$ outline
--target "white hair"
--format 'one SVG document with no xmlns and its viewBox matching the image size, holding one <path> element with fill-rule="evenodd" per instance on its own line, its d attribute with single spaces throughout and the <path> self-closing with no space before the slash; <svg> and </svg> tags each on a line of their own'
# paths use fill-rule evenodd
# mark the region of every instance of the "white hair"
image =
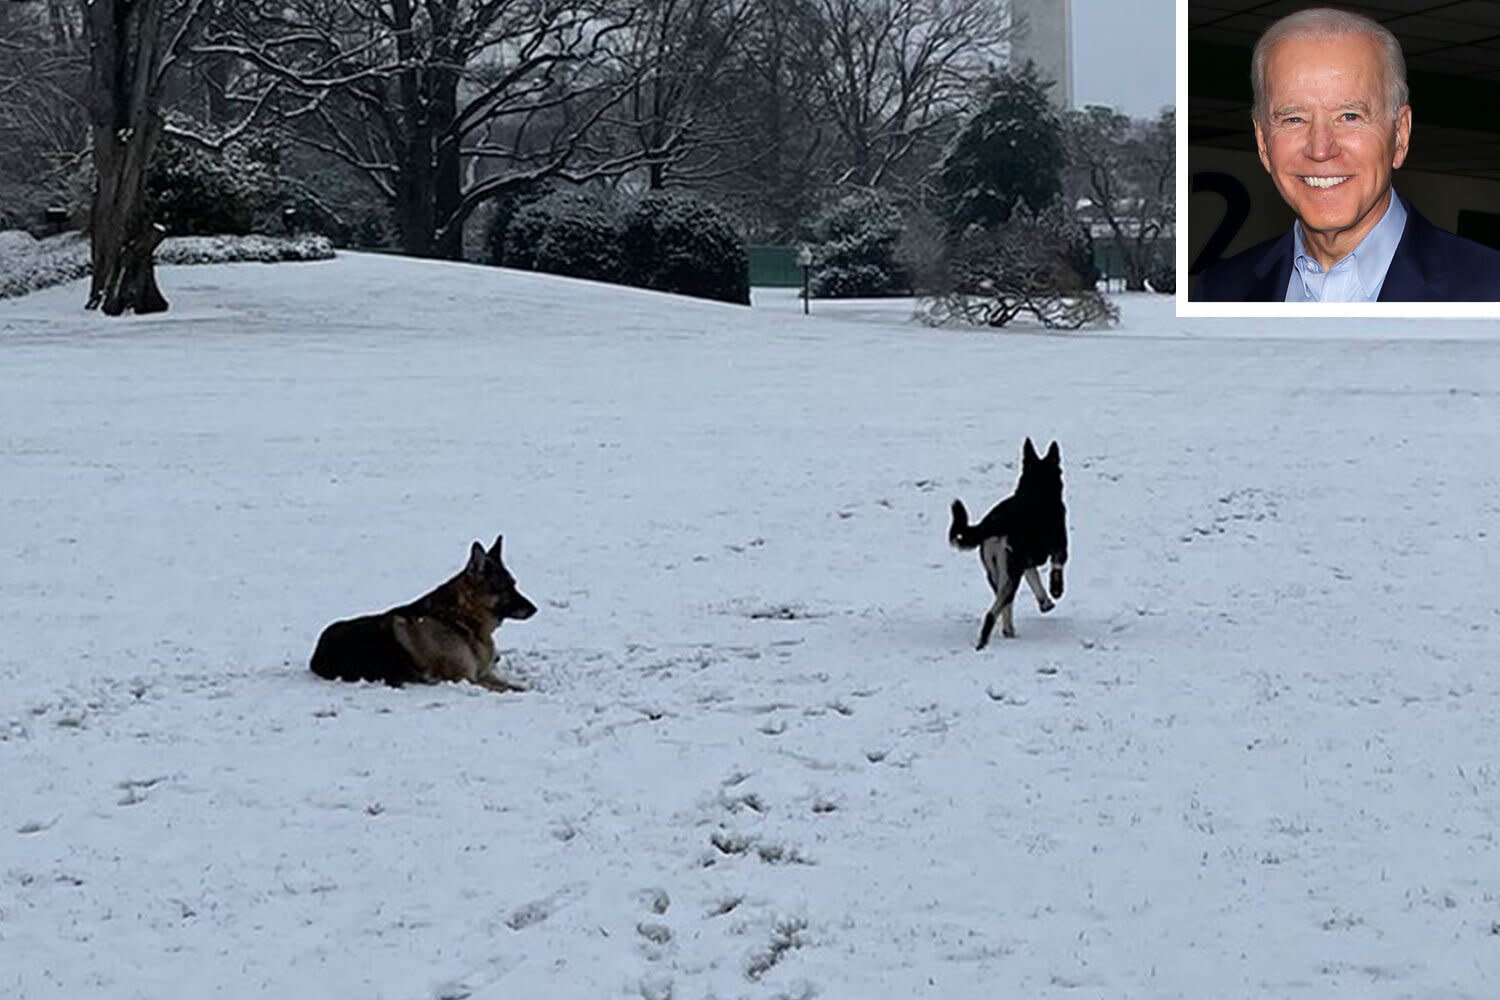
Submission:
<svg viewBox="0 0 1500 1000">
<path fill-rule="evenodd" d="M 1272 24 L 1260 37 L 1253 50 L 1251 75 L 1254 100 L 1251 115 L 1262 123 L 1268 123 L 1268 113 L 1265 80 L 1269 52 L 1276 42 L 1291 37 L 1321 37 L 1349 34 L 1363 34 L 1372 37 L 1379 43 L 1384 62 L 1387 107 L 1393 121 L 1401 107 L 1407 104 L 1409 95 L 1404 56 L 1399 42 L 1389 29 L 1365 15 L 1332 8 L 1310 8 L 1286 16 Z"/>
</svg>

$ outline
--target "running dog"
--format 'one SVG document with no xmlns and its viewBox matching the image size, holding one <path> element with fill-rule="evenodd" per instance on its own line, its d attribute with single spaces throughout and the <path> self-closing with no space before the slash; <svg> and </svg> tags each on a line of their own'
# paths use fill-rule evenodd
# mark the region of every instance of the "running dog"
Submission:
<svg viewBox="0 0 1500 1000">
<path fill-rule="evenodd" d="M 521 686 L 498 676 L 494 669 L 496 654 L 492 634 L 505 619 L 525 620 L 535 615 L 536 606 L 519 592 L 501 557 L 502 536 L 487 552 L 478 541 L 472 544 L 467 565 L 454 577 L 413 602 L 381 613 L 334 622 L 322 632 L 309 665 L 314 673 L 326 679 L 382 681 L 396 688 L 406 684 L 465 680 L 496 691 L 525 690 Z"/>
<path fill-rule="evenodd" d="M 1063 594 L 1063 567 L 1067 559 L 1066 513 L 1062 495 L 1063 489 L 1059 447 L 1054 440 L 1044 457 L 1039 458 L 1030 439 L 1024 440 L 1022 472 L 1014 493 L 1001 501 L 977 524 L 970 526 L 966 508 L 960 500 L 953 501 L 949 543 L 961 550 L 979 549 L 980 559 L 996 599 L 984 616 L 975 650 L 986 648 L 998 614 L 1005 638 L 1015 637 L 1012 616 L 1013 601 L 1023 576 L 1035 595 L 1041 612 L 1048 613 Z M 1050 559 L 1050 598 L 1043 590 L 1037 568 Z"/>
</svg>

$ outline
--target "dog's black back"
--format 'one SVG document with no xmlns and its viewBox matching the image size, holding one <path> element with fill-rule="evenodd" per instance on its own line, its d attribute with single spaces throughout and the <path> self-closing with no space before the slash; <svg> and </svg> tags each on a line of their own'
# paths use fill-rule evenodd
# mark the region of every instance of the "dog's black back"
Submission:
<svg viewBox="0 0 1500 1000">
<path fill-rule="evenodd" d="M 325 679 L 350 681 L 376 681 L 399 687 L 418 680 L 417 664 L 393 633 L 393 613 L 387 612 L 338 621 L 330 625 L 320 637 L 310 663 L 311 671 Z"/>
<path fill-rule="evenodd" d="M 985 647 L 997 618 L 1003 623 L 1002 635 L 1014 636 L 1011 610 L 1017 587 L 1024 577 L 1037 597 L 1039 610 L 1046 614 L 1054 605 L 1052 599 L 1063 596 L 1063 567 L 1067 559 L 1066 509 L 1063 502 L 1060 452 L 1055 440 L 1044 457 L 1038 456 L 1029 437 L 1024 443 L 1021 475 L 1014 493 L 997 504 L 979 523 L 971 525 L 963 502 L 953 500 L 949 542 L 958 549 L 977 549 L 996 601 L 983 617 L 977 648 Z M 1036 568 L 1051 560 L 1050 599 L 1044 592 Z"/>
<path fill-rule="evenodd" d="M 953 502 L 953 521 L 950 531 L 950 541 L 955 547 L 967 550 L 976 548 L 987 538 L 1007 538 L 1014 558 L 1022 569 L 1039 566 L 1058 553 L 1066 560 L 1067 547 L 1066 519 L 1059 449 L 1054 441 L 1044 457 L 1039 457 L 1028 438 L 1024 445 L 1021 475 L 1014 493 L 997 504 L 976 524 L 970 525 L 965 507 L 959 499 Z"/>
</svg>

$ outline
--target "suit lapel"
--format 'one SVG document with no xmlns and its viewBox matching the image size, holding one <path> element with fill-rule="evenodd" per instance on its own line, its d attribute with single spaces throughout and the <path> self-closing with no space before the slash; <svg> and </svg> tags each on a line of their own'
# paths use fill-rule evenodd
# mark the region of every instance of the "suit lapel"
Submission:
<svg viewBox="0 0 1500 1000">
<path fill-rule="evenodd" d="M 1294 243 L 1291 231 L 1272 243 L 1268 251 L 1255 266 L 1245 297 L 1245 301 L 1284 301 L 1291 276 Z"/>
<path fill-rule="evenodd" d="M 1428 223 L 1407 203 L 1407 217 L 1403 232 L 1386 273 L 1377 301 L 1424 301 L 1428 299 L 1428 283 L 1422 270 L 1423 251 Z"/>
</svg>

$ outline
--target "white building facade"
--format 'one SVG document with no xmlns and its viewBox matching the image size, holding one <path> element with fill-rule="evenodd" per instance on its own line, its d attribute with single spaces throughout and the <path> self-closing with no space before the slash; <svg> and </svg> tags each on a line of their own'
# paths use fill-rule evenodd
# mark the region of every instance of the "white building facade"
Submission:
<svg viewBox="0 0 1500 1000">
<path fill-rule="evenodd" d="M 1029 60 L 1035 64 L 1042 78 L 1055 83 L 1049 94 L 1059 109 L 1073 108 L 1072 0 L 1011 0 L 1011 14 L 1016 26 L 1009 48 L 1010 65 L 1019 68 Z"/>
</svg>

